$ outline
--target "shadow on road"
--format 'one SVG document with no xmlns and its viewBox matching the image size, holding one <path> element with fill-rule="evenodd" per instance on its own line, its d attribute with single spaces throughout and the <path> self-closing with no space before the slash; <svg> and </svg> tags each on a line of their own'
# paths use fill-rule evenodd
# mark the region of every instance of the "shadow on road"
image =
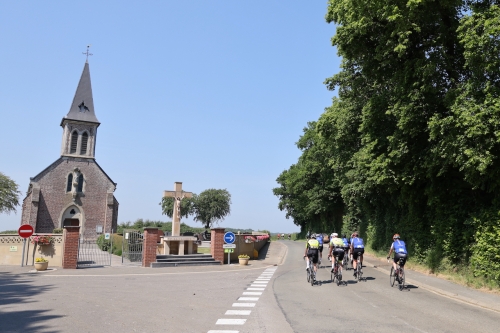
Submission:
<svg viewBox="0 0 500 333">
<path fill-rule="evenodd" d="M 45 321 L 62 317 L 63 316 L 49 315 L 45 314 L 48 310 L 4 311 L 8 309 L 10 304 L 16 305 L 42 301 L 45 296 L 44 294 L 53 288 L 50 286 L 36 286 L 29 284 L 30 281 L 18 275 L 6 273 L 0 274 L 0 307 L 4 309 L 0 313 L 0 327 L 1 332 L 35 332 L 39 331 L 50 332 L 59 332 L 54 330 L 50 330 L 48 326 L 43 324 Z"/>
</svg>

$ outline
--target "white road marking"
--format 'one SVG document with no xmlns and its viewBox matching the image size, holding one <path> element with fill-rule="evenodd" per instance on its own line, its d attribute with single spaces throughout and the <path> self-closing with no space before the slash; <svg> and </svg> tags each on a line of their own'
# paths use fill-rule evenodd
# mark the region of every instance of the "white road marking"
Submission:
<svg viewBox="0 0 500 333">
<path fill-rule="evenodd" d="M 250 315 L 251 311 L 252 310 L 227 310 L 225 314 L 226 315 Z"/>
<path fill-rule="evenodd" d="M 259 297 L 240 297 L 239 296 L 238 301 L 258 301 L 259 299 Z"/>
<path fill-rule="evenodd" d="M 244 325 L 247 319 L 218 319 L 216 323 L 216 325 Z"/>
<path fill-rule="evenodd" d="M 246 289 L 247 290 L 262 290 L 262 291 L 266 289 L 264 288 L 254 288 L 251 287 Z"/>
<path fill-rule="evenodd" d="M 208 333 L 239 333 L 239 331 L 231 330 L 212 330 L 208 331 Z"/>
<path fill-rule="evenodd" d="M 266 285 L 258 284 L 252 284 L 249 286 L 254 287 L 266 287 Z"/>
<path fill-rule="evenodd" d="M 241 294 L 246 295 L 262 295 L 262 292 L 244 292 Z"/>
<path fill-rule="evenodd" d="M 255 304 L 257 303 L 233 303 L 232 306 L 235 307 L 255 307 Z"/>
</svg>

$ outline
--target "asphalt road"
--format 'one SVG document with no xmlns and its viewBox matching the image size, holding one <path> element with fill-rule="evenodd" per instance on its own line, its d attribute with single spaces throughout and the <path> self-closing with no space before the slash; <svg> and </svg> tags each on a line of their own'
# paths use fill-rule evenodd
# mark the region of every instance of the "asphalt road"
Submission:
<svg viewBox="0 0 500 333">
<path fill-rule="evenodd" d="M 363 267 L 365 281 L 357 282 L 352 275 L 352 270 L 344 273 L 344 280 L 347 280 L 347 286 L 338 286 L 330 282 L 330 268 L 321 268 L 316 278 L 322 283 L 312 287 L 306 280 L 305 263 L 302 259 L 304 251 L 304 242 L 287 242 L 288 254 L 285 262 L 276 273 L 273 283 L 273 290 L 279 305 L 292 328 L 296 332 L 452 332 L 499 332 L 500 313 L 438 295 L 423 288 L 410 284 L 407 289 L 400 291 L 395 287 L 390 287 L 388 274 L 371 267 Z M 326 258 L 328 247 L 325 246 L 323 264 L 331 265 Z M 390 269 L 388 262 L 385 268 Z"/>
<path fill-rule="evenodd" d="M 499 332 L 500 311 L 470 304 L 473 299 L 495 306 L 500 298 L 457 286 L 450 286 L 449 282 L 425 280 L 428 286 L 432 283 L 441 288 L 449 288 L 447 293 L 433 292 L 423 284 L 413 283 L 404 291 L 389 287 L 388 274 L 382 268 L 367 264 L 363 269 L 367 282 L 355 282 L 351 272 L 343 274 L 348 286 L 338 286 L 331 283 L 329 269 L 321 268 L 318 274 L 319 285 L 312 286 L 306 282 L 305 263 L 302 258 L 304 242 L 281 241 L 272 243 L 266 260 L 252 261 L 250 266 L 228 265 L 212 267 L 180 267 L 156 269 L 136 267 L 113 267 L 76 270 L 57 270 L 44 273 L 29 273 L 27 268 L 0 266 L 0 332 L 202 332 L 206 333 L 265 332 L 451 332 Z M 423 277 L 408 271 L 406 276 L 420 281 Z M 467 296 L 469 303 L 458 300 L 460 295 Z"/>
</svg>

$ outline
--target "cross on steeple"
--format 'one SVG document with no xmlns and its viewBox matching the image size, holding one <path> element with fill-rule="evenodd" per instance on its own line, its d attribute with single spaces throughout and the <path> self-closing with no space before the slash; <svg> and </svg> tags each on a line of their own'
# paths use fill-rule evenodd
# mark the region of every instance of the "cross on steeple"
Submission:
<svg viewBox="0 0 500 333">
<path fill-rule="evenodd" d="M 84 52 L 81 53 L 86 55 L 86 61 L 88 64 L 88 57 L 94 55 L 91 53 L 89 53 L 89 49 L 91 45 L 89 45 L 91 44 L 87 45 L 87 50 L 88 51 Z"/>
</svg>

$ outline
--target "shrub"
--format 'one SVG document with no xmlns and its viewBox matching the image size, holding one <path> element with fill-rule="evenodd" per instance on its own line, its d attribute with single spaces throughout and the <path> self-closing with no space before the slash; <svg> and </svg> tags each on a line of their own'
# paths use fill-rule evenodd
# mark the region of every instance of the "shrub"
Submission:
<svg viewBox="0 0 500 333">
<path fill-rule="evenodd" d="M 237 257 L 240 259 L 249 259 L 250 257 L 249 256 L 245 254 L 242 254 Z"/>
<path fill-rule="evenodd" d="M 56 234 L 63 234 L 63 230 L 65 229 L 62 228 L 57 228 L 53 230 L 53 233 Z"/>
<path fill-rule="evenodd" d="M 48 262 L 48 260 L 42 257 L 39 257 L 35 259 L 35 262 L 39 263 L 40 262 Z"/>
</svg>

